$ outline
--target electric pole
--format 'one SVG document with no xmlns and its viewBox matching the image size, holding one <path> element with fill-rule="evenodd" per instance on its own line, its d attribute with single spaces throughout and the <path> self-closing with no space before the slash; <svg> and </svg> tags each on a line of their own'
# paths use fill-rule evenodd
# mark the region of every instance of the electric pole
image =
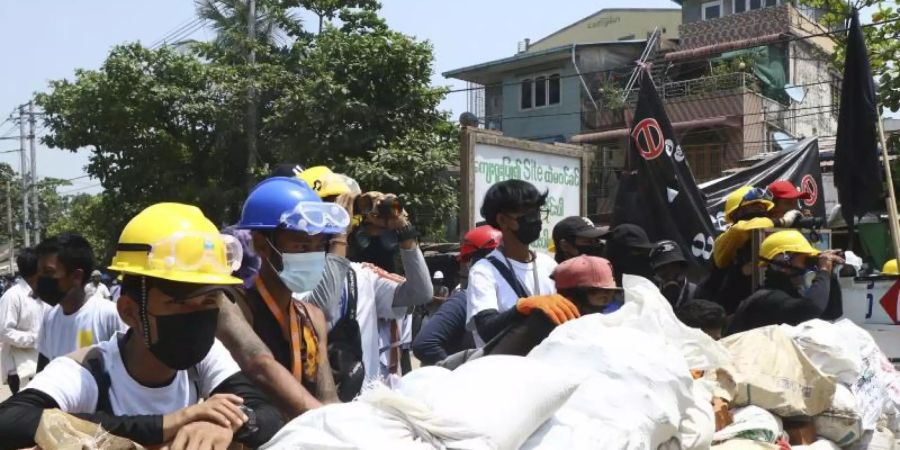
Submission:
<svg viewBox="0 0 900 450">
<path fill-rule="evenodd" d="M 257 128 L 255 89 L 253 85 L 253 77 L 251 73 L 249 80 L 246 117 L 247 147 L 247 186 L 249 190 L 253 182 L 252 171 L 255 167 L 257 154 L 257 144 L 256 140 Z M 248 67 L 252 71 L 255 64 L 256 56 L 255 52 L 256 34 L 256 0 L 247 0 L 248 14 L 247 18 L 248 22 L 248 46 L 249 44 L 247 59 Z"/>
<path fill-rule="evenodd" d="M 41 225 L 39 213 L 39 194 L 37 182 L 36 145 L 35 115 L 34 111 L 33 102 L 29 101 L 28 105 L 29 117 L 29 130 L 31 167 L 30 174 L 30 186 L 29 191 L 32 201 L 33 206 L 34 228 L 34 242 L 36 246 L 40 241 L 40 229 Z"/>
<path fill-rule="evenodd" d="M 26 248 L 31 246 L 30 239 L 29 222 L 28 181 L 28 177 L 26 164 L 25 143 L 26 136 L 25 129 L 25 114 L 24 109 L 25 105 L 20 105 L 19 110 L 20 140 L 20 172 L 22 184 L 22 200 L 23 204 L 22 217 L 22 230 L 24 234 L 24 245 Z"/>
<path fill-rule="evenodd" d="M 12 204 L 11 200 L 12 194 L 10 181 L 6 181 L 6 197 L 7 219 L 7 225 L 9 240 L 9 271 L 10 275 L 14 275 L 13 267 L 13 263 L 15 260 L 15 239 L 13 233 L 12 210 Z"/>
</svg>

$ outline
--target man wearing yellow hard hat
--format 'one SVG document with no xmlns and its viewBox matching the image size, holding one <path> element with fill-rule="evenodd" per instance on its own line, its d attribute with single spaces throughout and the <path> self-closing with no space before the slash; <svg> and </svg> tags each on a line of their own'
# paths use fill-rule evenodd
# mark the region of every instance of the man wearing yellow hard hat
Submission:
<svg viewBox="0 0 900 450">
<path fill-rule="evenodd" d="M 843 314 L 840 285 L 833 274 L 837 266 L 844 263 L 841 253 L 833 250 L 822 252 L 814 248 L 798 230 L 786 230 L 774 233 L 764 239 L 760 247 L 758 264 L 766 268 L 764 286 L 740 304 L 727 329 L 727 334 L 733 334 L 764 326 L 784 323 L 794 325 L 813 319 L 835 320 Z"/>
<path fill-rule="evenodd" d="M 174 203 L 161 203 L 149 207 L 133 218 L 123 230 L 110 269 L 123 274 L 121 297 L 116 304 L 120 316 L 131 330 L 108 341 L 53 360 L 23 391 L 0 404 L 0 448 L 17 448 L 35 446 L 34 436 L 44 410 L 56 408 L 100 424 L 111 433 L 148 446 L 167 444 L 170 449 L 225 449 L 233 440 L 254 448 L 266 442 L 284 425 L 280 414 L 241 372 L 229 353 L 216 338 L 219 298 L 226 287 L 242 282 L 231 274 L 240 258 L 240 245 L 219 234 L 215 226 L 196 207 Z"/>
<path fill-rule="evenodd" d="M 727 195 L 724 210 L 724 218 L 729 227 L 715 239 L 710 275 L 698 288 L 697 297 L 712 300 L 722 305 L 728 314 L 733 314 L 739 302 L 752 293 L 751 276 L 753 264 L 751 257 L 750 238 L 754 230 L 786 226 L 791 226 L 796 219 L 794 212 L 773 220 L 768 216 L 774 205 L 772 195 L 768 190 L 749 186 L 744 186 Z"/>
</svg>

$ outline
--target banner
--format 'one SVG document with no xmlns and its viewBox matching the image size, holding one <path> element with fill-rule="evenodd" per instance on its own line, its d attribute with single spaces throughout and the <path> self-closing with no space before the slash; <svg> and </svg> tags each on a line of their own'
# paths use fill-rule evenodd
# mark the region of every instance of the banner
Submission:
<svg viewBox="0 0 900 450">
<path fill-rule="evenodd" d="M 818 138 L 808 138 L 731 176 L 710 181 L 700 185 L 700 190 L 706 198 L 706 205 L 710 215 L 715 218 L 715 225 L 719 232 L 725 229 L 724 206 L 726 195 L 743 186 L 750 186 L 764 188 L 774 181 L 788 180 L 803 191 L 811 193 L 811 199 L 800 201 L 802 209 L 809 210 L 814 217 L 826 218 L 818 144 Z"/>
<path fill-rule="evenodd" d="M 648 72 L 641 73 L 639 96 L 631 129 L 627 159 L 627 168 L 620 183 L 616 198 L 614 217 L 614 224 L 630 223 L 642 226 L 652 242 L 667 239 L 677 242 L 684 250 L 694 274 L 704 273 L 711 255 L 716 231 L 706 208 L 706 203 L 699 190 Z"/>
<path fill-rule="evenodd" d="M 502 146 L 478 143 L 474 147 L 474 214 L 477 222 L 484 220 L 480 213 L 485 194 L 490 186 L 498 182 L 513 179 L 524 180 L 534 185 L 540 191 L 549 193 L 545 207 L 549 210 L 549 216 L 544 222 L 540 238 L 531 245 L 533 249 L 547 252 L 551 239 L 551 233 L 555 224 L 567 216 L 581 216 L 582 176 L 582 158 L 579 157 L 518 149 Z"/>
</svg>

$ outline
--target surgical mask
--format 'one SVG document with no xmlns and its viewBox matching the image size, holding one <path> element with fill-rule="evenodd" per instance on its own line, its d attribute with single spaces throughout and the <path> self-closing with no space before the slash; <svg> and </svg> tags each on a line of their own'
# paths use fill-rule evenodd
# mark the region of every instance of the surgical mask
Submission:
<svg viewBox="0 0 900 450">
<path fill-rule="evenodd" d="M 581 255 L 585 255 L 599 257 L 604 257 L 605 245 L 599 244 L 593 244 L 589 245 L 576 246 L 576 248 Z"/>
<path fill-rule="evenodd" d="M 56 305 L 65 298 L 67 291 L 62 290 L 59 286 L 59 280 L 49 276 L 39 276 L 36 287 L 36 294 L 40 299 L 52 307 Z"/>
<path fill-rule="evenodd" d="M 543 224 L 538 215 L 527 215 L 517 218 L 518 228 L 515 233 L 516 238 L 522 243 L 528 245 L 537 240 L 540 236 Z"/>
<path fill-rule="evenodd" d="M 157 330 L 157 341 L 148 345 L 150 352 L 161 362 L 168 367 L 175 370 L 185 370 L 198 364 L 205 358 L 214 343 L 218 320 L 219 309 L 211 309 L 187 313 L 170 315 L 154 316 Z"/>
<path fill-rule="evenodd" d="M 278 272 L 279 277 L 288 289 L 294 293 L 302 295 L 314 290 L 323 277 L 325 267 L 326 253 L 322 252 L 298 253 L 285 253 L 281 254 L 283 269 Z"/>
</svg>

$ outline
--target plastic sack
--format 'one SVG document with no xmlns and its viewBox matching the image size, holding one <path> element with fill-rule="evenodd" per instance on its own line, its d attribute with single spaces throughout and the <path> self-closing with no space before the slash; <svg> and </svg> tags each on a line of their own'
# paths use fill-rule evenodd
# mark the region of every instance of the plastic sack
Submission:
<svg viewBox="0 0 900 450">
<path fill-rule="evenodd" d="M 129 440 L 111 434 L 105 431 L 100 425 L 83 420 L 56 409 L 47 409 L 42 413 L 38 428 L 35 434 L 35 440 L 39 448 L 47 450 L 90 450 L 94 449 L 115 450 L 143 450 L 144 447 Z"/>
<path fill-rule="evenodd" d="M 814 416 L 826 410 L 831 406 L 835 389 L 835 381 L 818 370 L 780 326 L 768 326 L 733 335 L 719 342 L 731 353 L 737 392 L 733 402 L 734 406 L 756 405 L 783 417 L 802 416 Z"/>
<path fill-rule="evenodd" d="M 682 354 L 659 335 L 651 334 L 625 326 L 607 326 L 604 315 L 589 315 L 556 328 L 549 337 L 527 356 L 579 376 L 588 376 L 566 403 L 523 445 L 522 449 L 655 449 L 674 438 L 685 441 L 685 448 L 708 448 L 714 428 L 710 392 L 704 389 L 694 390 L 694 383 Z"/>
<path fill-rule="evenodd" d="M 774 444 L 744 439 L 735 439 L 726 441 L 711 447 L 711 450 L 780 450 L 779 446 Z"/>
<path fill-rule="evenodd" d="M 742 439 L 770 443 L 774 443 L 782 434 L 783 430 L 783 426 L 780 418 L 757 406 L 746 406 L 748 407 L 739 408 L 732 410 L 734 423 L 715 433 L 713 440 L 715 442 L 721 442 L 736 439 Z"/>
<path fill-rule="evenodd" d="M 896 450 L 897 448 L 894 434 L 888 430 L 883 428 L 877 428 L 879 429 L 866 431 L 858 441 L 844 448 L 846 450 Z"/>
<path fill-rule="evenodd" d="M 834 325 L 840 331 L 842 336 L 848 343 L 852 342 L 858 349 L 862 359 L 860 377 L 851 386 L 851 390 L 857 400 L 857 410 L 862 417 L 863 430 L 873 430 L 881 417 L 895 413 L 900 403 L 900 377 L 895 369 L 868 332 L 845 318 Z"/>
<path fill-rule="evenodd" d="M 821 372 L 834 377 L 841 383 L 848 385 L 854 384 L 859 377 L 862 360 L 859 350 L 854 343 L 843 338 L 841 329 L 830 323 L 817 319 L 802 323 L 794 327 L 787 325 L 782 325 L 782 329 L 788 333 L 801 350 Z"/>
<path fill-rule="evenodd" d="M 842 385 L 837 385 L 832 406 L 828 411 L 814 417 L 813 421 L 818 435 L 835 443 L 842 448 L 858 440 L 862 433 L 862 423 L 860 414 L 856 411 L 856 400 L 849 388 Z"/>
<path fill-rule="evenodd" d="M 791 447 L 792 450 L 841 450 L 841 447 L 834 443 L 828 440 L 821 439 L 809 445 L 800 445 Z"/>
</svg>

